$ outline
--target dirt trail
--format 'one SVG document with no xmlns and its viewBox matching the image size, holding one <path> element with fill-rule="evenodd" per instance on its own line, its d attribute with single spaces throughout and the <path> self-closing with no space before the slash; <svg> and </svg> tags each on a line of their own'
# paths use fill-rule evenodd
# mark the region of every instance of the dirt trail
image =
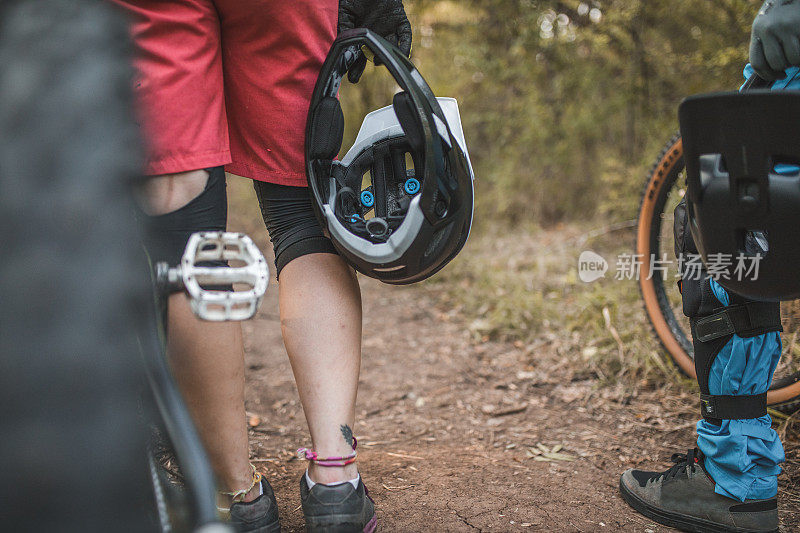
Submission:
<svg viewBox="0 0 800 533">
<path fill-rule="evenodd" d="M 618 496 L 618 476 L 629 466 L 665 470 L 670 453 L 684 451 L 693 443 L 696 401 L 692 394 L 602 386 L 563 339 L 550 332 L 529 345 L 474 339 L 466 319 L 442 306 L 440 296 L 427 285 L 394 288 L 361 277 L 365 316 L 362 371 L 354 432 L 359 439 L 359 468 L 377 505 L 380 529 L 389 532 L 445 531 L 622 531 L 655 532 L 667 530 L 632 511 Z M 306 465 L 295 458 L 294 450 L 309 444 L 306 425 L 280 335 L 276 286 L 273 281 L 257 318 L 244 324 L 248 384 L 246 409 L 261 422 L 250 431 L 254 461 L 275 487 L 286 532 L 304 530 L 297 483 Z M 264 251 L 270 249 L 249 180 L 232 179 L 229 184 L 233 230 L 247 231 Z M 788 451 L 781 482 L 782 531 L 800 530 L 800 455 L 795 447 Z M 530 455 L 558 447 L 575 461 L 541 461 Z"/>
<path fill-rule="evenodd" d="M 546 338 L 535 348 L 535 366 L 529 366 L 531 348 L 502 343 L 474 341 L 458 318 L 436 311 L 435 298 L 420 287 L 388 287 L 362 278 L 365 315 L 363 361 L 355 432 L 360 438 L 360 469 L 377 505 L 383 531 L 555 530 L 562 531 L 664 531 L 628 508 L 618 495 L 618 475 L 629 466 L 663 467 L 665 447 L 677 450 L 691 442 L 691 420 L 677 431 L 660 431 L 658 415 L 670 407 L 654 405 L 655 397 L 632 395 L 623 402 L 606 402 L 593 381 L 576 376 Z M 287 531 L 303 530 L 297 484 L 305 465 L 293 457 L 293 450 L 308 443 L 304 419 L 280 337 L 274 284 L 258 318 L 245 325 L 248 377 L 247 409 L 262 420 L 252 433 L 254 456 L 276 489 Z M 551 450 L 557 445 L 576 460 L 545 462 L 531 458 L 527 449 L 540 444 Z M 782 514 L 786 531 L 798 527 L 793 509 Z M 674 400 L 681 410 L 693 400 L 688 395 Z M 400 326 L 386 331 L 387 316 Z"/>
</svg>

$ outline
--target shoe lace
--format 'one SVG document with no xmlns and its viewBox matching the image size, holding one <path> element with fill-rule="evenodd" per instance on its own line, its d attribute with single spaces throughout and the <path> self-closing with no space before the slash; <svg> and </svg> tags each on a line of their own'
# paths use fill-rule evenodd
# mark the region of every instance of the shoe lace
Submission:
<svg viewBox="0 0 800 533">
<path fill-rule="evenodd" d="M 702 455 L 700 451 L 696 448 L 693 449 L 689 449 L 686 454 L 677 453 L 672 455 L 671 460 L 675 464 L 667 470 L 652 477 L 650 481 L 656 481 L 663 478 L 665 480 L 674 478 L 680 473 L 684 472 L 689 465 L 693 474 L 696 470 L 697 466 L 700 462 Z"/>
</svg>

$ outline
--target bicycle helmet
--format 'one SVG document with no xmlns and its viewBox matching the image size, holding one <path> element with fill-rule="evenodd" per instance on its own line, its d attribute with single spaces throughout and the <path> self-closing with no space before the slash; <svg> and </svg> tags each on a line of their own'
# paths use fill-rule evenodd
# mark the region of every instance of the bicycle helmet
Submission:
<svg viewBox="0 0 800 533">
<path fill-rule="evenodd" d="M 716 279 L 725 288 L 739 295 L 758 300 L 788 300 L 800 297 L 800 278 L 796 273 L 800 260 L 800 243 L 795 229 L 800 225 L 800 150 L 798 142 L 798 125 L 800 121 L 800 93 L 754 91 L 746 93 L 723 93 L 690 97 L 682 103 L 679 112 L 688 180 L 687 201 L 689 227 L 705 265 L 716 263 Z M 742 264 L 750 270 L 743 275 L 737 270 Z"/>
<path fill-rule="evenodd" d="M 414 65 L 395 46 L 367 29 L 345 31 L 336 39 L 323 66 L 312 97 L 306 134 L 306 171 L 315 211 L 325 231 L 341 255 L 359 272 L 390 284 L 407 284 L 421 281 L 435 274 L 457 255 L 468 239 L 473 213 L 473 173 L 466 146 L 457 103 L 452 99 L 437 99 Z M 340 161 L 336 159 L 343 143 L 344 116 L 337 96 L 342 79 L 362 53 L 373 54 L 376 64 L 383 64 L 400 87 L 391 105 L 368 114 L 352 147 Z"/>
</svg>

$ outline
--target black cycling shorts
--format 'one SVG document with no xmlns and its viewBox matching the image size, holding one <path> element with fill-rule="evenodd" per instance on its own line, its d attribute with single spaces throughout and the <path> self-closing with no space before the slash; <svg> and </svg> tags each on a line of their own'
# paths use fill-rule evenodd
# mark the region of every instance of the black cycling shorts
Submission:
<svg viewBox="0 0 800 533">
<path fill-rule="evenodd" d="M 291 261 L 305 255 L 320 253 L 338 254 L 330 240 L 325 236 L 314 211 L 308 187 L 297 187 L 254 181 L 254 186 L 264 220 L 274 249 L 277 274 Z"/>
<path fill-rule="evenodd" d="M 145 217 L 147 227 L 145 244 L 153 264 L 164 261 L 172 267 L 179 265 L 190 236 L 196 232 L 226 231 L 227 223 L 227 202 L 226 179 L 223 167 L 208 168 L 209 177 L 203 192 L 187 204 L 175 211 L 161 215 Z M 219 261 L 203 262 L 202 266 L 227 266 L 227 262 Z"/>
<path fill-rule="evenodd" d="M 304 187 L 294 187 L 254 181 L 254 186 L 264 220 L 274 247 L 276 268 L 278 275 L 289 262 L 304 255 L 319 253 L 337 253 L 329 239 L 325 237 L 313 209 L 308 189 Z M 191 235 L 196 232 L 211 231 L 227 231 L 227 202 L 226 179 L 223 167 L 208 169 L 209 177 L 204 191 L 182 208 L 163 215 L 146 217 L 147 229 L 146 246 L 153 263 L 165 261 L 171 266 L 178 265 Z M 204 262 L 202 266 L 227 266 L 226 262 Z"/>
</svg>

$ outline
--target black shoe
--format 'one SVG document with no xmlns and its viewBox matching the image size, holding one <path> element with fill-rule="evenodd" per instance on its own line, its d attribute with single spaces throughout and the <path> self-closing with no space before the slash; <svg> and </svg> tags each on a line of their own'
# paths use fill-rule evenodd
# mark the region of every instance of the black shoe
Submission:
<svg viewBox="0 0 800 533">
<path fill-rule="evenodd" d="M 230 522 L 240 533 L 280 533 L 280 526 L 278 508 L 273 489 L 263 477 L 261 481 L 262 495 L 250 502 L 237 502 L 232 504 L 230 508 Z"/>
<path fill-rule="evenodd" d="M 708 533 L 714 532 L 759 533 L 778 532 L 777 499 L 747 500 L 743 503 L 714 493 L 714 483 L 704 469 L 702 452 L 693 448 L 686 455 L 676 454 L 671 458 L 676 464 L 663 473 L 630 469 L 620 478 L 620 490 L 624 500 L 640 513 L 661 524 L 689 532 Z"/>
<path fill-rule="evenodd" d="M 319 532 L 334 533 L 374 533 L 377 529 L 377 518 L 375 512 L 374 504 L 361 480 L 356 488 L 349 482 L 332 486 L 316 484 L 309 490 L 305 473 L 300 479 L 300 490 L 302 506 L 306 523 L 306 531 L 313 533 Z"/>
</svg>

